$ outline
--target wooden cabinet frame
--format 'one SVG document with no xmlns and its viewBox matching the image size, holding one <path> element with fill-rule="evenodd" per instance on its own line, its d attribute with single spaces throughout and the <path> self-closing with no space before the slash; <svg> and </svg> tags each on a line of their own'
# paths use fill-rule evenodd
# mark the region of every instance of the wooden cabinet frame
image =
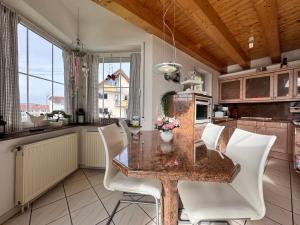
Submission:
<svg viewBox="0 0 300 225">
<path fill-rule="evenodd" d="M 298 87 L 297 83 L 298 79 L 298 74 L 300 71 L 300 69 L 296 69 L 294 70 L 293 79 L 293 98 L 295 98 L 300 99 L 300 93 L 297 93 L 297 89 Z"/>
<path fill-rule="evenodd" d="M 236 78 L 234 79 L 228 79 L 220 80 L 218 81 L 219 85 L 219 102 L 222 103 L 233 103 L 240 102 L 242 101 L 243 85 L 243 79 L 241 78 Z M 225 100 L 227 99 L 222 99 L 222 84 L 227 82 L 231 82 L 233 81 L 240 81 L 240 98 L 236 99 Z"/>
<path fill-rule="evenodd" d="M 258 75 L 248 76 L 244 78 L 243 79 L 243 88 L 244 86 L 243 93 L 243 100 L 246 100 L 248 102 L 259 102 L 268 100 L 272 100 L 274 96 L 274 84 L 273 73 L 265 73 L 267 74 Z M 252 79 L 259 78 L 262 77 L 270 77 L 270 95 L 269 97 L 253 98 L 247 98 L 246 95 L 246 83 L 248 79 Z"/>
<path fill-rule="evenodd" d="M 293 98 L 293 88 L 294 84 L 293 79 L 293 71 L 291 70 L 287 70 L 285 71 L 275 72 L 274 75 L 274 99 L 289 99 Z M 283 74 L 284 74 L 287 73 L 289 74 L 289 81 L 290 83 L 289 88 L 289 92 L 288 96 L 278 96 L 278 75 Z M 300 98 L 300 95 L 299 96 Z"/>
</svg>

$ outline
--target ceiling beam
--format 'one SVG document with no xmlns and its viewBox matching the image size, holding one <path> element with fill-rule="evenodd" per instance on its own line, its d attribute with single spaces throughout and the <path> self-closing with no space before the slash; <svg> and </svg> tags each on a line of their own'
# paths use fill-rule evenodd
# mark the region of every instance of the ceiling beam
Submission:
<svg viewBox="0 0 300 225">
<path fill-rule="evenodd" d="M 281 53 L 280 49 L 279 32 L 278 13 L 278 9 L 277 0 L 252 0 L 253 4 L 258 16 L 260 22 L 262 26 L 264 31 L 264 35 L 268 49 L 269 54 L 273 63 L 277 63 L 281 61 Z"/>
<path fill-rule="evenodd" d="M 217 13 L 207 0 L 176 0 L 177 6 L 182 9 L 185 13 L 209 38 L 213 40 L 218 47 L 229 57 L 236 63 L 240 65 L 243 69 L 249 68 L 250 62 L 248 57 L 239 44 L 235 39 L 232 34 L 223 22 Z"/>
<path fill-rule="evenodd" d="M 126 0 L 91 0 L 103 7 L 141 28 L 147 32 L 152 34 L 160 38 L 162 37 L 163 33 L 162 18 L 157 17 L 154 13 L 144 6 L 138 1 Z M 222 72 L 227 65 L 219 60 L 204 49 L 190 39 L 179 31 L 175 30 L 176 47 L 186 53 L 205 64 L 220 72 Z M 172 45 L 172 38 L 170 34 L 166 33 L 166 41 Z"/>
</svg>

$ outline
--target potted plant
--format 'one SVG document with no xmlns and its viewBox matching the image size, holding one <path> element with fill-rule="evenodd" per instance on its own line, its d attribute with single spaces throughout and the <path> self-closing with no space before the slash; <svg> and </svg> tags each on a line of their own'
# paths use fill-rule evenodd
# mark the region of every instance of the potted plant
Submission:
<svg viewBox="0 0 300 225">
<path fill-rule="evenodd" d="M 156 125 L 155 123 L 156 129 L 160 130 L 160 135 L 161 139 L 165 142 L 169 142 L 173 139 L 173 135 L 172 130 L 176 128 L 180 127 L 180 122 L 175 117 L 171 118 L 173 117 L 162 116 L 164 117 L 158 117 L 157 120 Z"/>
</svg>

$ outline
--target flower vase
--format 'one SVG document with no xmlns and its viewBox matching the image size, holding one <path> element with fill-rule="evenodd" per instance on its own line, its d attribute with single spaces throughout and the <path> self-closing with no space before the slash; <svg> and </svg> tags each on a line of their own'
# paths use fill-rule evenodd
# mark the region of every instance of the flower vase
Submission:
<svg viewBox="0 0 300 225">
<path fill-rule="evenodd" d="M 160 133 L 160 136 L 163 141 L 163 142 L 167 142 L 167 143 L 171 141 L 173 139 L 173 135 L 172 131 L 164 131 Z"/>
</svg>

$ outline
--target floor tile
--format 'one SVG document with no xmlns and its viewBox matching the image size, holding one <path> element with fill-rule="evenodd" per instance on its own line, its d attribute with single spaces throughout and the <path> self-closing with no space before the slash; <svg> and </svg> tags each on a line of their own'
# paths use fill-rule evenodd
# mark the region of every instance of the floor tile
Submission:
<svg viewBox="0 0 300 225">
<path fill-rule="evenodd" d="M 277 185 L 278 184 L 284 186 L 288 188 L 290 188 L 290 175 L 288 173 L 284 173 L 274 170 L 268 169 L 268 167 L 264 175 L 264 181 L 268 182 L 268 183 Z"/>
<path fill-rule="evenodd" d="M 67 215 L 54 221 L 49 224 L 46 225 L 72 225 L 70 217 L 70 215 Z"/>
<path fill-rule="evenodd" d="M 96 175 L 100 175 L 105 173 L 104 169 L 83 169 L 84 172 L 87 177 L 90 177 Z"/>
<path fill-rule="evenodd" d="M 246 225 L 282 225 L 266 217 L 261 220 L 257 220 L 253 221 L 249 220 L 246 222 Z"/>
<path fill-rule="evenodd" d="M 296 214 L 293 214 L 294 221 L 294 225 L 300 225 L 300 215 Z"/>
<path fill-rule="evenodd" d="M 72 221 L 73 221 L 73 225 L 94 225 L 98 223 L 99 223 L 109 217 L 106 211 L 102 205 L 100 201 L 98 201 L 83 207 L 78 210 L 71 213 Z"/>
<path fill-rule="evenodd" d="M 264 186 L 264 197 L 265 201 L 266 201 L 273 204 L 290 211 L 292 210 L 291 193 L 291 189 L 281 185 L 270 185 L 272 184 L 265 183 Z"/>
<path fill-rule="evenodd" d="M 34 210 L 43 206 L 47 205 L 63 198 L 65 198 L 65 195 L 64 190 L 62 185 L 60 184 L 45 194 L 35 201 L 34 200 L 33 206 L 33 210 Z"/>
<path fill-rule="evenodd" d="M 88 179 L 90 182 L 92 186 L 96 186 L 102 184 L 103 184 L 104 174 L 99 174 L 95 175 L 88 177 Z"/>
<path fill-rule="evenodd" d="M 104 206 L 109 213 L 111 216 L 111 214 L 113 211 L 118 202 L 122 198 L 123 194 L 124 193 L 118 192 L 112 192 L 112 193 L 104 198 L 101 198 L 101 200 Z M 125 207 L 126 207 L 131 204 L 127 203 L 122 203 L 124 204 L 120 204 L 117 211 L 119 211 Z"/>
<path fill-rule="evenodd" d="M 272 204 L 266 203 L 266 217 L 281 224 L 287 225 L 291 225 L 293 224 L 292 219 L 292 213 L 279 207 Z"/>
<path fill-rule="evenodd" d="M 94 188 L 96 192 L 101 199 L 106 197 L 112 194 L 113 192 L 106 189 L 103 185 L 104 184 L 101 184 L 94 187 Z"/>
<path fill-rule="evenodd" d="M 267 166 L 268 169 L 279 170 L 277 171 L 285 172 L 289 173 L 289 163 L 288 161 L 272 158 L 271 157 L 268 161 Z"/>
<path fill-rule="evenodd" d="M 98 198 L 93 189 L 91 189 L 91 188 L 73 195 L 68 197 L 67 199 L 68 201 L 70 211 L 72 212 L 82 207 L 92 203 L 98 201 Z"/>
<path fill-rule="evenodd" d="M 131 204 L 131 205 L 123 209 L 117 213 L 115 215 L 113 219 L 115 225 L 123 225 L 127 224 L 134 225 L 144 225 L 150 222 L 151 220 L 151 218 L 145 213 L 135 204 Z"/>
<path fill-rule="evenodd" d="M 293 206 L 293 212 L 299 215 L 300 215 L 300 200 L 294 198 L 292 202 Z"/>
<path fill-rule="evenodd" d="M 82 170 L 80 169 L 76 171 L 68 177 L 67 178 L 65 181 L 65 183 L 71 183 L 76 181 L 81 180 L 86 178 Z"/>
<path fill-rule="evenodd" d="M 153 219 L 156 218 L 156 207 L 155 205 L 151 205 L 139 204 L 139 205 L 147 214 L 148 215 Z"/>
<path fill-rule="evenodd" d="M 90 188 L 91 186 L 86 178 L 72 182 L 68 182 L 64 184 L 66 195 L 69 196 L 75 194 L 79 192 Z"/>
<path fill-rule="evenodd" d="M 54 221 L 55 220 L 59 218 L 63 217 L 68 214 L 67 204 L 66 199 L 63 199 L 43 207 L 37 209 L 32 212 L 31 220 L 31 224 L 29 225 L 44 225 Z"/>
<path fill-rule="evenodd" d="M 28 210 L 24 213 L 23 214 L 19 214 L 15 216 L 3 224 L 4 225 L 29 225 L 30 216 L 31 212 L 30 208 L 29 210 Z"/>
</svg>

